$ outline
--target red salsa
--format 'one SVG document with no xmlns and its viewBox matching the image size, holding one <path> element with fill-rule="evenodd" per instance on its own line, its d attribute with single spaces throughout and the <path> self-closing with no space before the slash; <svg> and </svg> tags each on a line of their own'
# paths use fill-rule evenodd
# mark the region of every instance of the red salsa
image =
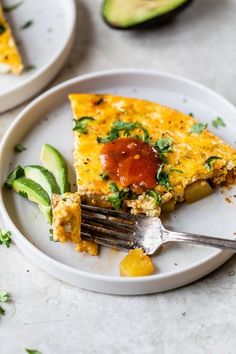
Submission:
<svg viewBox="0 0 236 354">
<path fill-rule="evenodd" d="M 102 166 L 105 173 L 115 182 L 120 184 L 124 187 L 129 187 L 138 193 L 141 193 L 146 190 L 155 188 L 156 182 L 156 175 L 161 163 L 157 153 L 151 145 L 143 141 L 141 141 L 135 138 L 119 138 L 104 145 L 102 148 L 100 157 Z"/>
</svg>

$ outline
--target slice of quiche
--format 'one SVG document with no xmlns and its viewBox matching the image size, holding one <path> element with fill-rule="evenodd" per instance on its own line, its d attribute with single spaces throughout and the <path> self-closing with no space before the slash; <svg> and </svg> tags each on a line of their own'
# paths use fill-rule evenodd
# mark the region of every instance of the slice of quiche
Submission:
<svg viewBox="0 0 236 354">
<path fill-rule="evenodd" d="M 4 15 L 3 10 L 0 3 L 0 73 L 6 73 L 10 72 L 17 75 L 21 73 L 23 69 L 23 65 L 21 56 L 18 50 L 10 27 Z"/>
<path fill-rule="evenodd" d="M 193 117 L 164 106 L 144 100 L 110 95 L 86 94 L 71 94 L 69 97 L 74 115 L 75 123 L 74 131 L 75 135 L 74 164 L 77 176 L 78 193 L 86 203 L 118 209 L 124 209 L 129 208 L 135 214 L 141 213 L 151 216 L 159 216 L 162 210 L 170 211 L 174 209 L 176 202 L 191 202 L 209 195 L 214 187 L 228 183 L 234 183 L 236 167 L 236 151 L 208 130 L 206 124 L 200 122 Z"/>
</svg>

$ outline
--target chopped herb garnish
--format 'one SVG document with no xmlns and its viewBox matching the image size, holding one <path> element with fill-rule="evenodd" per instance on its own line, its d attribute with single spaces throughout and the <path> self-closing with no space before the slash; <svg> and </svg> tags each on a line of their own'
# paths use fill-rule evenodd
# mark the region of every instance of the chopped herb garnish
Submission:
<svg viewBox="0 0 236 354">
<path fill-rule="evenodd" d="M 6 30 L 5 26 L 1 24 L 0 25 L 0 35 L 4 33 Z"/>
<path fill-rule="evenodd" d="M 74 119 L 75 125 L 73 129 L 73 131 L 77 131 L 81 133 L 82 134 L 87 134 L 88 132 L 87 128 L 88 124 L 95 120 L 93 117 L 90 117 L 87 116 L 83 117 L 79 118 L 81 119 L 75 120 Z"/>
<path fill-rule="evenodd" d="M 226 125 L 222 118 L 218 116 L 215 120 L 212 121 L 212 125 L 216 128 L 218 129 L 220 127 L 225 127 Z"/>
<path fill-rule="evenodd" d="M 189 114 L 189 116 L 194 117 L 194 115 L 191 111 Z"/>
<path fill-rule="evenodd" d="M 199 134 L 203 132 L 207 127 L 207 124 L 201 123 L 196 123 L 190 128 L 190 132 L 192 133 Z"/>
<path fill-rule="evenodd" d="M 7 292 L 2 290 L 0 290 L 0 302 L 3 302 L 1 303 L 6 302 L 9 300 L 9 296 Z"/>
<path fill-rule="evenodd" d="M 105 173 L 100 173 L 100 175 L 99 175 L 103 181 L 105 181 L 109 179 L 109 176 Z"/>
<path fill-rule="evenodd" d="M 24 68 L 24 70 L 25 72 L 30 71 L 36 69 L 36 66 L 32 64 L 28 64 L 30 65 L 26 65 Z"/>
<path fill-rule="evenodd" d="M 163 165 L 164 167 L 163 163 L 158 170 L 157 173 L 157 183 L 158 181 L 159 185 L 164 186 L 167 190 L 171 190 L 172 188 L 170 184 L 169 178 L 168 174 L 163 171 Z"/>
<path fill-rule="evenodd" d="M 158 192 L 154 190 L 151 190 L 147 192 L 147 195 L 153 198 L 155 202 L 156 205 L 160 205 L 161 203 L 161 196 L 159 192 L 158 194 Z"/>
<path fill-rule="evenodd" d="M 209 157 L 205 162 L 205 164 L 206 168 L 211 169 L 213 166 L 215 161 L 221 159 L 220 157 L 216 156 L 211 156 L 213 157 Z"/>
<path fill-rule="evenodd" d="M 135 193 L 131 190 L 127 188 L 120 190 L 114 182 L 111 182 L 109 186 L 109 188 L 112 193 L 112 194 L 108 196 L 108 200 L 111 205 L 112 205 L 114 209 L 119 210 L 121 207 L 123 201 L 132 199 L 133 200 L 137 198 L 137 194 Z"/>
<path fill-rule="evenodd" d="M 33 20 L 28 20 L 28 21 L 24 23 L 21 27 L 21 29 L 26 29 L 32 25 L 33 24 Z"/>
<path fill-rule="evenodd" d="M 8 231 L 5 233 L 4 234 L 0 228 L 0 245 L 5 245 L 8 249 L 10 246 L 12 241 L 11 238 L 11 233 L 12 232 Z"/>
<path fill-rule="evenodd" d="M 41 354 L 41 352 L 37 351 L 39 350 L 31 349 L 25 349 L 25 351 L 29 354 Z"/>
<path fill-rule="evenodd" d="M 20 153 L 26 150 L 27 150 L 27 148 L 21 144 L 17 144 L 16 146 L 15 144 L 14 150 L 15 152 Z"/>
<path fill-rule="evenodd" d="M 153 144 L 154 148 L 156 148 L 158 149 L 160 153 L 164 153 L 172 150 L 173 144 L 173 142 L 171 138 L 160 138 Z"/>
<path fill-rule="evenodd" d="M 9 189 L 12 189 L 12 183 L 17 179 L 24 176 L 24 170 L 21 166 L 17 166 L 9 175 L 6 180 L 4 185 Z"/>
<path fill-rule="evenodd" d="M 123 135 L 127 137 L 131 136 L 131 131 L 135 130 L 136 129 L 141 129 L 143 132 L 143 139 L 145 142 L 149 142 L 150 140 L 149 134 L 146 128 L 143 127 L 141 123 L 137 122 L 124 122 L 122 121 L 118 120 L 114 122 L 113 121 L 112 127 L 110 131 L 106 137 L 97 137 L 98 144 L 99 143 L 107 143 L 116 139 L 120 137 L 120 132 L 123 132 Z M 137 136 L 138 135 L 134 136 L 137 137 Z M 139 137 L 140 139 L 140 134 Z"/>
<path fill-rule="evenodd" d="M 3 6 L 3 11 L 5 12 L 9 12 L 14 10 L 18 8 L 23 2 L 24 1 L 21 1 L 19 2 L 9 6 Z"/>
</svg>

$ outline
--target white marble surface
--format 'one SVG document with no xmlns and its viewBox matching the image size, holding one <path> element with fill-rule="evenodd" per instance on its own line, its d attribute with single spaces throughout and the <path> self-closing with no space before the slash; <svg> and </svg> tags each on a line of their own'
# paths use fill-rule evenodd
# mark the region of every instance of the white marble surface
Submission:
<svg viewBox="0 0 236 354">
<path fill-rule="evenodd" d="M 93 293 L 76 288 L 51 277 L 37 268 L 13 245 L 10 249 L 0 248 L 0 288 L 6 290 L 11 294 L 12 302 L 4 306 L 7 314 L 0 319 L 0 354 L 17 354 L 24 353 L 24 348 L 36 348 L 44 354 L 91 354 L 95 353 L 110 354 L 126 353 L 133 354 L 163 354 L 210 354 L 234 354 L 236 345 L 236 256 L 218 270 L 196 283 L 171 292 L 147 296 L 131 297 L 112 296 Z M 78 4 L 78 32 L 74 50 L 68 63 L 52 85 L 82 73 L 110 68 L 131 67 L 150 68 L 164 70 L 189 77 L 209 86 L 222 94 L 236 104 L 236 43 L 235 39 L 236 27 L 235 15 L 236 11 L 236 0 L 198 0 L 173 23 L 160 29 L 138 32 L 121 32 L 112 30 L 104 25 L 99 15 L 101 1 L 97 0 L 81 0 Z M 23 106 L 0 115 L 0 139 L 17 114 Z"/>
</svg>

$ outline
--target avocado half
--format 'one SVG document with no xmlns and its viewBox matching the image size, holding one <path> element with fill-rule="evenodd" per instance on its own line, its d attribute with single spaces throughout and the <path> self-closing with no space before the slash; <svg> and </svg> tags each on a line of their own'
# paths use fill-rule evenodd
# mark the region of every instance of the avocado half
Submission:
<svg viewBox="0 0 236 354">
<path fill-rule="evenodd" d="M 107 24 L 113 28 L 120 29 L 130 29 L 150 27 L 155 25 L 162 24 L 167 21 L 171 20 L 174 16 L 189 5 L 193 0 L 122 0 L 104 0 L 102 10 L 102 14 L 104 19 Z"/>
</svg>

